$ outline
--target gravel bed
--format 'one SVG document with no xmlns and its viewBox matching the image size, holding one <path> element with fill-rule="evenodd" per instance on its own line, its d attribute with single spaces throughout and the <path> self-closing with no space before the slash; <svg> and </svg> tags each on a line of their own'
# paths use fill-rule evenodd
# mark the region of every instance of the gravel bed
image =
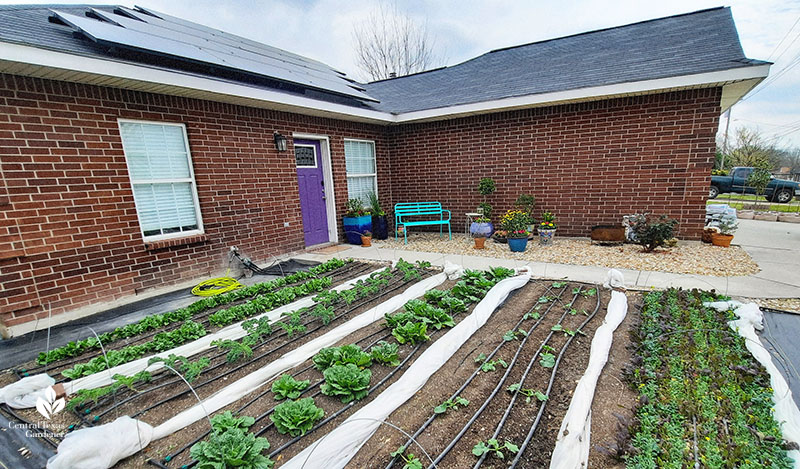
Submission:
<svg viewBox="0 0 800 469">
<path fill-rule="evenodd" d="M 562 264 L 585 265 L 674 273 L 719 276 L 745 276 L 759 272 L 759 267 L 744 250 L 736 246 L 725 248 L 697 242 L 681 242 L 674 248 L 660 248 L 651 253 L 644 253 L 639 245 L 605 246 L 594 244 L 588 239 L 555 237 L 551 246 L 539 246 L 538 239 L 530 240 L 525 253 L 511 253 L 508 246 L 487 239 L 484 250 L 474 249 L 473 239 L 456 233 L 450 241 L 445 235 L 441 240 L 437 233 L 413 233 L 408 236 L 408 243 L 405 247 L 401 238 L 396 241 L 391 237 L 384 241 L 373 240 L 373 245 L 386 249 L 398 249 L 449 254 L 460 254 Z"/>
<path fill-rule="evenodd" d="M 762 307 L 766 307 L 791 312 L 800 313 L 800 298 L 772 298 L 768 299 L 760 298 L 745 298 L 742 302 L 753 302 Z"/>
</svg>

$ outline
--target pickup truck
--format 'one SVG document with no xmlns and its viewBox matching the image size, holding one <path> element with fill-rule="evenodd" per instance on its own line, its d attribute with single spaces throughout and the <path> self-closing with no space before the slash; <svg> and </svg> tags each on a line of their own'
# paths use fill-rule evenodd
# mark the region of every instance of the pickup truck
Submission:
<svg viewBox="0 0 800 469">
<path fill-rule="evenodd" d="M 712 175 L 708 198 L 713 199 L 722 193 L 756 194 L 756 189 L 747 185 L 746 182 L 753 170 L 753 167 L 734 167 L 730 172 L 728 176 L 720 176 Z M 764 193 L 765 198 L 769 201 L 780 203 L 787 203 L 791 201 L 794 196 L 800 197 L 800 184 L 793 181 L 778 179 L 772 177 Z"/>
</svg>

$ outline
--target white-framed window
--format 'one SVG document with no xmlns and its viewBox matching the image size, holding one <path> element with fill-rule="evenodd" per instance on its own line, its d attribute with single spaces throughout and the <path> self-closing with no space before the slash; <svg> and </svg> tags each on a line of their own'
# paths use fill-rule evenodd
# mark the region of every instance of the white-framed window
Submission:
<svg viewBox="0 0 800 469">
<path fill-rule="evenodd" d="M 118 119 L 118 123 L 141 230 L 145 239 L 152 240 L 185 236 L 202 233 L 203 229 L 194 175 L 185 126 L 181 124 L 150 122 Z"/>
<path fill-rule="evenodd" d="M 375 153 L 375 144 L 373 141 L 350 139 L 345 139 L 344 144 L 347 176 L 348 194 L 349 199 L 357 198 L 366 204 L 368 203 L 368 196 L 371 191 L 377 193 L 377 167 Z"/>
</svg>

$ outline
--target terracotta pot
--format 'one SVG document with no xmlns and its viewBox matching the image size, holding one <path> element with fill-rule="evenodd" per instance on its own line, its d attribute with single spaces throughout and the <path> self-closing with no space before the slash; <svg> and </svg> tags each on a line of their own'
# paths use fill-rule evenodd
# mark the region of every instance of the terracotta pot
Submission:
<svg viewBox="0 0 800 469">
<path fill-rule="evenodd" d="M 362 234 L 361 239 L 361 243 L 362 247 L 370 247 L 372 238 L 371 236 L 363 236 Z"/>
<path fill-rule="evenodd" d="M 727 235 L 719 233 L 713 233 L 712 236 L 712 244 L 716 246 L 729 247 L 734 236 L 735 235 Z"/>
<path fill-rule="evenodd" d="M 484 249 L 485 247 L 486 238 L 484 237 L 475 237 L 474 240 L 475 245 L 474 246 L 475 249 Z"/>
</svg>

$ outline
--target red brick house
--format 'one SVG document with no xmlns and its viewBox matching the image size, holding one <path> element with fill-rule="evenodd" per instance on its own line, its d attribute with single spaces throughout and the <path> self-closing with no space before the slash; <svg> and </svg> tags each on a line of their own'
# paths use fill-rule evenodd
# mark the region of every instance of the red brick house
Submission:
<svg viewBox="0 0 800 469">
<path fill-rule="evenodd" d="M 519 193 L 534 193 L 538 208 L 556 212 L 563 235 L 584 236 L 592 225 L 618 221 L 623 214 L 650 209 L 679 219 L 682 238 L 700 238 L 719 115 L 767 76 L 769 63 L 745 58 L 728 8 L 717 8 L 493 51 L 458 65 L 363 85 L 320 62 L 143 8 L 67 6 L 0 6 L 0 321 L 20 334 L 52 310 L 55 322 L 74 318 L 154 290 L 222 271 L 231 245 L 257 260 L 342 239 L 341 216 L 346 200 L 376 190 L 386 209 L 399 202 L 438 200 L 453 212 L 456 223 L 479 202 L 475 187 L 480 176 L 494 177 L 499 186 L 492 202 L 500 210 L 509 207 Z M 287 149 L 278 150 L 280 139 L 286 139 Z"/>
</svg>

